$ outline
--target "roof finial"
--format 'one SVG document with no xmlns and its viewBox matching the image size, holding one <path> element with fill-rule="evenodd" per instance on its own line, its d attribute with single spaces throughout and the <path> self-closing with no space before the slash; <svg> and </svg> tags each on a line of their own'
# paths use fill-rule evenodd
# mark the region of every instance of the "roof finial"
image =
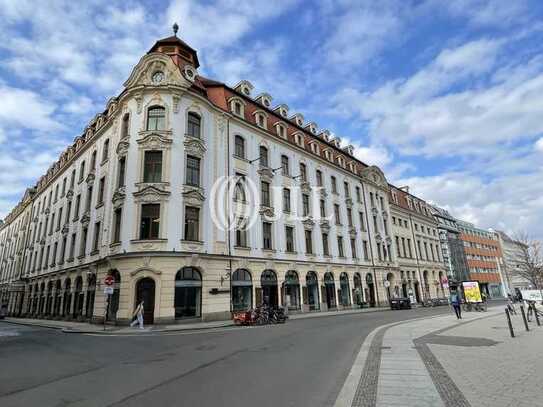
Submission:
<svg viewBox="0 0 543 407">
<path fill-rule="evenodd" d="M 178 33 L 179 27 L 178 25 L 175 21 L 173 25 L 174 26 L 172 26 L 174 34 L 174 36 L 177 36 L 177 31 Z"/>
</svg>

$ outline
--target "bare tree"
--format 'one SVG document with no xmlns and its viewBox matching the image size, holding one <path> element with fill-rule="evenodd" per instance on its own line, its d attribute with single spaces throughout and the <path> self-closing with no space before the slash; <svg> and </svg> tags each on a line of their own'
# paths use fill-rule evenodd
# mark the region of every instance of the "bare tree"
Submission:
<svg viewBox="0 0 543 407">
<path fill-rule="evenodd" d="M 543 247 L 541 241 L 532 238 L 525 232 L 517 234 L 515 239 L 520 243 L 521 251 L 521 255 L 519 259 L 518 265 L 515 271 L 515 273 L 529 281 L 536 289 L 543 290 Z"/>
</svg>

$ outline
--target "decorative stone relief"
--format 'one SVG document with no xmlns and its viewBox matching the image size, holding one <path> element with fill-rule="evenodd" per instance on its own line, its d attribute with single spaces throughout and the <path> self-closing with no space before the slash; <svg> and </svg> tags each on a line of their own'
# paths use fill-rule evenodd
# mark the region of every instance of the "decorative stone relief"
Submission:
<svg viewBox="0 0 543 407">
<path fill-rule="evenodd" d="M 320 226 L 322 231 L 324 232 L 328 232 L 330 229 L 330 224 L 328 220 L 326 219 L 322 219 L 320 222 Z"/>
<path fill-rule="evenodd" d="M 274 216 L 274 210 L 273 208 L 262 205 L 261 205 L 259 213 L 261 213 L 259 214 L 266 217 L 270 217 L 270 218 Z"/>
<path fill-rule="evenodd" d="M 152 150 L 167 149 L 171 148 L 172 140 L 162 135 L 155 133 L 151 133 L 137 140 L 137 142 L 140 146 L 140 148 Z"/>
<path fill-rule="evenodd" d="M 311 186 L 309 182 L 307 181 L 305 181 L 300 184 L 301 191 L 304 193 L 310 193 L 311 191 Z"/>
<path fill-rule="evenodd" d="M 159 189 L 153 186 L 146 186 L 141 190 L 133 193 L 134 198 L 135 196 L 135 201 L 143 203 L 153 203 L 157 202 L 162 201 L 168 198 L 170 194 L 170 192 Z"/>
<path fill-rule="evenodd" d="M 311 217 L 306 217 L 302 222 L 305 228 L 308 229 L 312 229 L 314 225 L 315 222 L 314 221 Z"/>
<path fill-rule="evenodd" d="M 92 186 L 94 184 L 95 176 L 94 171 L 90 171 L 86 178 L 86 183 L 90 186 Z"/>
<path fill-rule="evenodd" d="M 88 211 L 86 211 L 82 216 L 80 221 L 83 226 L 88 226 L 90 221 L 90 212 Z"/>
<path fill-rule="evenodd" d="M 126 155 L 128 153 L 129 143 L 127 140 L 127 138 L 123 138 L 118 144 L 116 149 L 116 153 L 120 156 Z"/>
<path fill-rule="evenodd" d="M 259 175 L 263 178 L 271 181 L 274 175 L 273 171 L 268 167 L 260 167 L 259 171 L 258 169 L 257 171 Z"/>
<path fill-rule="evenodd" d="M 116 209 L 120 207 L 123 203 L 125 199 L 126 193 L 125 195 L 124 187 L 121 187 L 114 192 L 112 199 L 113 207 Z"/>
<path fill-rule="evenodd" d="M 66 194 L 66 198 L 69 202 L 70 201 L 73 199 L 74 194 L 73 189 L 69 189 Z"/>
<path fill-rule="evenodd" d="M 187 201 L 192 201 L 192 202 L 197 204 L 201 204 L 205 201 L 205 197 L 203 188 L 197 187 L 196 186 L 184 185 L 182 194 L 186 202 Z"/>
<path fill-rule="evenodd" d="M 197 156 L 198 157 L 202 158 L 205 152 L 206 152 L 206 148 L 204 143 L 202 139 L 189 136 L 186 136 L 185 139 L 184 143 L 185 149 L 188 154 Z"/>
</svg>

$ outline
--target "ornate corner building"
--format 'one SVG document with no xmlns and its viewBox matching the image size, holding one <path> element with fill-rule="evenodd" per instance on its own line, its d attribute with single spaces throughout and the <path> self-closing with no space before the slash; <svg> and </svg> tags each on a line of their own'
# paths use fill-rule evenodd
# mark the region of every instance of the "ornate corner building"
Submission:
<svg viewBox="0 0 543 407">
<path fill-rule="evenodd" d="M 382 170 L 355 159 L 352 146 L 342 146 L 340 140 L 297 113 L 292 114 L 285 103 L 272 107 L 272 97 L 265 93 L 253 96 L 251 82 L 242 81 L 234 87 L 200 76 L 197 52 L 175 35 L 159 41 L 138 61 L 119 96 L 112 98 L 52 166 L 0 225 L 0 294 L 11 315 L 98 321 L 128 322 L 137 303 L 144 300 L 146 322 L 167 323 L 187 319 L 213 320 L 230 318 L 232 311 L 251 308 L 264 302 L 302 312 L 385 305 L 393 296 L 413 296 L 416 301 L 447 295 L 440 278 L 445 271 L 435 224 L 424 201 L 388 183 Z M 241 215 L 222 226 L 220 213 L 237 213 L 240 208 L 251 214 L 251 224 Z M 114 292 L 106 299 L 103 280 L 109 275 L 115 277 Z M 233 195 L 218 197 L 217 186 L 235 184 Z M 251 184 L 259 205 L 250 209 Z"/>
</svg>

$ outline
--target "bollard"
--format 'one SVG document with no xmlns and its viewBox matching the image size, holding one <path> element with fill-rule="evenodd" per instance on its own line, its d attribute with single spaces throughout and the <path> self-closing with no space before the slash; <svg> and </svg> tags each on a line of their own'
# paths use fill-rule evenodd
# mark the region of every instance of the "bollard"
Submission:
<svg viewBox="0 0 543 407">
<path fill-rule="evenodd" d="M 506 307 L 505 312 L 509 329 L 511 337 L 513 338 L 515 337 L 513 327 L 511 321 L 510 313 L 508 309 Z"/>
<path fill-rule="evenodd" d="M 536 308 L 535 303 L 531 305 L 533 310 L 537 325 L 540 326 L 541 326 L 539 319 L 538 312 Z"/>
<path fill-rule="evenodd" d="M 520 307 L 522 316 L 526 331 L 530 331 L 529 330 L 528 322 L 527 321 L 525 312 L 524 307 L 522 304 Z"/>
</svg>

